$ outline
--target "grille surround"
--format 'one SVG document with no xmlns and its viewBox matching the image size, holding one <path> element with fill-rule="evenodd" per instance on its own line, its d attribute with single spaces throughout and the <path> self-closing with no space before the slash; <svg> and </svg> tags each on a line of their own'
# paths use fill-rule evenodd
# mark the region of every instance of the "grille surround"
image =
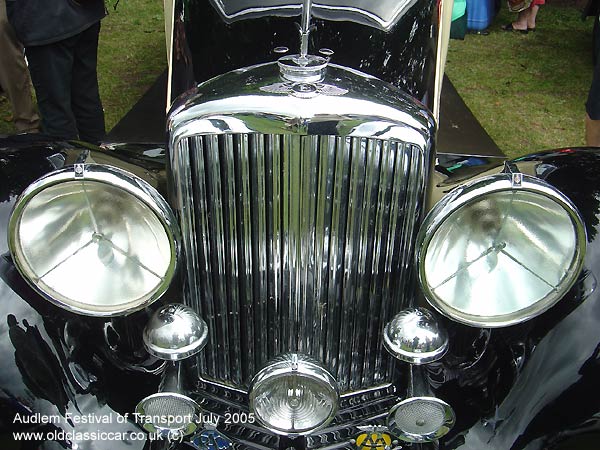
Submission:
<svg viewBox="0 0 600 450">
<path fill-rule="evenodd" d="M 287 352 L 299 352 L 320 361 L 337 379 L 341 392 L 353 392 L 387 385 L 393 381 L 393 362 L 383 347 L 381 335 L 385 323 L 407 306 L 415 292 L 412 262 L 416 228 L 420 221 L 433 151 L 434 121 L 419 103 L 384 82 L 331 65 L 323 85 L 336 87 L 322 92 L 347 92 L 337 97 L 317 93 L 314 98 L 299 98 L 264 88 L 279 80 L 276 65 L 269 64 L 227 74 L 204 84 L 174 107 L 169 120 L 171 202 L 181 222 L 186 262 L 185 303 L 195 309 L 209 325 L 209 343 L 199 359 L 199 377 L 246 392 L 252 376 L 272 358 Z"/>
</svg>

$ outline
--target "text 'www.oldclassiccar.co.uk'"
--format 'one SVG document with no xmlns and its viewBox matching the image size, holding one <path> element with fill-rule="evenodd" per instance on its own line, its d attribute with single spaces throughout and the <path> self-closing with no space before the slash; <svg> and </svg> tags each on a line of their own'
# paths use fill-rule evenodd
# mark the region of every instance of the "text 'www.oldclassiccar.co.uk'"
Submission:
<svg viewBox="0 0 600 450">
<path fill-rule="evenodd" d="M 194 417 L 183 415 L 146 415 L 138 413 L 129 413 L 121 414 L 113 412 L 105 415 L 91 414 L 75 414 L 67 412 L 63 415 L 34 413 L 30 414 L 16 414 L 13 419 L 13 424 L 17 427 L 21 425 L 26 426 L 30 431 L 32 425 L 46 426 L 55 425 L 46 431 L 31 431 L 13 432 L 13 440 L 18 441 L 54 441 L 73 442 L 96 441 L 141 441 L 173 438 L 177 436 L 163 436 L 143 431 L 129 426 L 132 422 L 140 425 L 156 423 L 165 424 L 170 427 L 175 427 L 195 421 L 215 427 L 219 424 L 220 417 L 210 413 Z M 122 430 L 116 428 L 127 428 Z"/>
</svg>

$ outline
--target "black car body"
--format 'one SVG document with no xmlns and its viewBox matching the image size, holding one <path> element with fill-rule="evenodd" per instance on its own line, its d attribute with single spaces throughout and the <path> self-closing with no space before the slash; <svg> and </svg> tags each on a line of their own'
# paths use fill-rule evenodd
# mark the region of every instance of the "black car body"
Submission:
<svg viewBox="0 0 600 450">
<path fill-rule="evenodd" d="M 436 153 L 436 120 L 430 110 L 439 111 L 444 21 L 438 3 L 426 0 L 375 3 L 334 1 L 302 2 L 177 1 L 174 5 L 166 143 L 108 144 L 100 148 L 79 142 L 50 142 L 19 136 L 0 140 L 0 229 L 9 238 L 0 242 L 0 328 L 5 358 L 0 372 L 2 441 L 12 448 L 114 449 L 119 448 L 378 449 L 415 447 L 453 449 L 596 449 L 600 414 L 600 307 L 596 285 L 600 192 L 600 151 L 585 148 L 551 150 L 510 161 L 478 156 L 454 156 L 451 165 L 440 165 Z M 194 418 L 183 422 L 155 419 L 162 413 L 179 418 L 188 410 Z M 295 49 L 303 41 L 299 55 L 282 49 Z"/>
</svg>

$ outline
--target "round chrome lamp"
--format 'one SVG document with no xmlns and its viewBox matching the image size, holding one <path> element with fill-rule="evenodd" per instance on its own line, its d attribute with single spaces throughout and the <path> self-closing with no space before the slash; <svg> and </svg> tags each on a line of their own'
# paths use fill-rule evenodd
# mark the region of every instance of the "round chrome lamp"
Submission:
<svg viewBox="0 0 600 450">
<path fill-rule="evenodd" d="M 283 355 L 273 361 L 266 367 L 256 374 L 252 381 L 249 393 L 250 410 L 254 413 L 258 421 L 266 428 L 275 433 L 290 436 L 305 435 L 325 426 L 333 419 L 337 412 L 339 405 L 339 392 L 337 383 L 331 374 L 317 363 L 305 356 L 296 353 Z"/>
<path fill-rule="evenodd" d="M 176 268 L 179 235 L 177 223 L 171 209 L 157 191 L 146 182 L 131 173 L 109 166 L 90 164 L 78 164 L 51 173 L 31 184 L 17 200 L 9 222 L 9 247 L 16 267 L 31 286 L 46 299 L 60 307 L 79 314 L 94 316 L 114 316 L 126 314 L 146 307 L 161 296 L 169 286 Z"/>
<path fill-rule="evenodd" d="M 481 179 L 453 190 L 434 207 L 425 219 L 417 239 L 417 259 L 419 280 L 426 299 L 437 310 L 454 320 L 469 325 L 483 327 L 502 327 L 522 322 L 541 314 L 559 301 L 575 282 L 581 269 L 586 248 L 586 234 L 583 221 L 578 211 L 568 198 L 544 181 L 518 173 L 504 173 Z"/>
<path fill-rule="evenodd" d="M 184 360 L 200 352 L 206 345 L 208 338 L 208 328 L 205 322 L 189 307 L 179 304 L 169 304 L 156 311 L 148 323 L 143 334 L 144 344 L 149 353 L 167 362 L 158 393 L 150 395 L 139 402 L 135 411 L 139 423 L 146 431 L 176 440 L 193 433 L 198 429 L 201 412 L 199 405 L 187 395 L 190 383 L 186 371 Z"/>
</svg>

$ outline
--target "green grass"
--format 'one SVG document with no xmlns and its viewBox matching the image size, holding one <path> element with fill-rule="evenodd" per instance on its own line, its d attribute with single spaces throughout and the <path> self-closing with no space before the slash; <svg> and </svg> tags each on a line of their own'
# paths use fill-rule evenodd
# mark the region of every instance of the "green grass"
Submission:
<svg viewBox="0 0 600 450">
<path fill-rule="evenodd" d="M 98 70 L 100 93 L 104 108 L 107 130 L 111 129 L 137 101 L 166 67 L 165 39 L 162 2 L 155 0 L 127 0 L 120 2 L 116 11 L 110 6 L 109 14 L 102 22 L 99 45 Z M 3 96 L 0 100 L 0 134 L 8 134 L 16 132 L 11 122 L 11 114 L 9 102 Z"/>
<path fill-rule="evenodd" d="M 99 55 L 98 59 L 100 92 L 105 112 L 107 130 L 111 129 L 138 100 L 166 67 L 164 21 L 162 1 L 152 0 L 127 0 L 119 2 L 116 12 L 110 7 L 108 17 L 103 20 L 99 46 Z"/>
<path fill-rule="evenodd" d="M 539 11 L 537 32 L 525 35 L 505 32 L 499 28 L 516 16 L 507 12 L 504 8 L 491 26 L 489 35 L 467 34 L 465 41 L 451 40 L 449 49 L 447 73 L 459 92 L 480 122 L 498 145 L 508 155 L 514 157 L 538 150 L 584 144 L 584 104 L 592 77 L 591 46 L 592 18 L 581 21 L 579 10 L 573 7 L 544 6 Z M 99 81 L 108 130 L 115 125 L 147 89 L 166 66 L 162 3 L 155 0 L 128 0 L 120 2 L 117 11 L 110 10 L 110 15 L 103 20 L 99 49 Z M 0 134 L 13 132 L 11 124 L 6 120 L 10 114 L 9 104 L 5 101 L 0 103 Z"/>
<path fill-rule="evenodd" d="M 592 43 L 591 39 L 593 19 L 581 20 L 581 13 L 573 7 L 556 7 L 547 5 L 540 8 L 536 32 L 525 35 L 502 31 L 499 26 L 512 20 L 516 17 L 503 9 L 490 27 L 488 35 L 468 34 L 464 41 L 451 39 L 446 72 L 469 107 L 492 138 L 505 153 L 512 157 L 538 150 L 584 144 L 584 104 L 592 77 Z"/>
</svg>

